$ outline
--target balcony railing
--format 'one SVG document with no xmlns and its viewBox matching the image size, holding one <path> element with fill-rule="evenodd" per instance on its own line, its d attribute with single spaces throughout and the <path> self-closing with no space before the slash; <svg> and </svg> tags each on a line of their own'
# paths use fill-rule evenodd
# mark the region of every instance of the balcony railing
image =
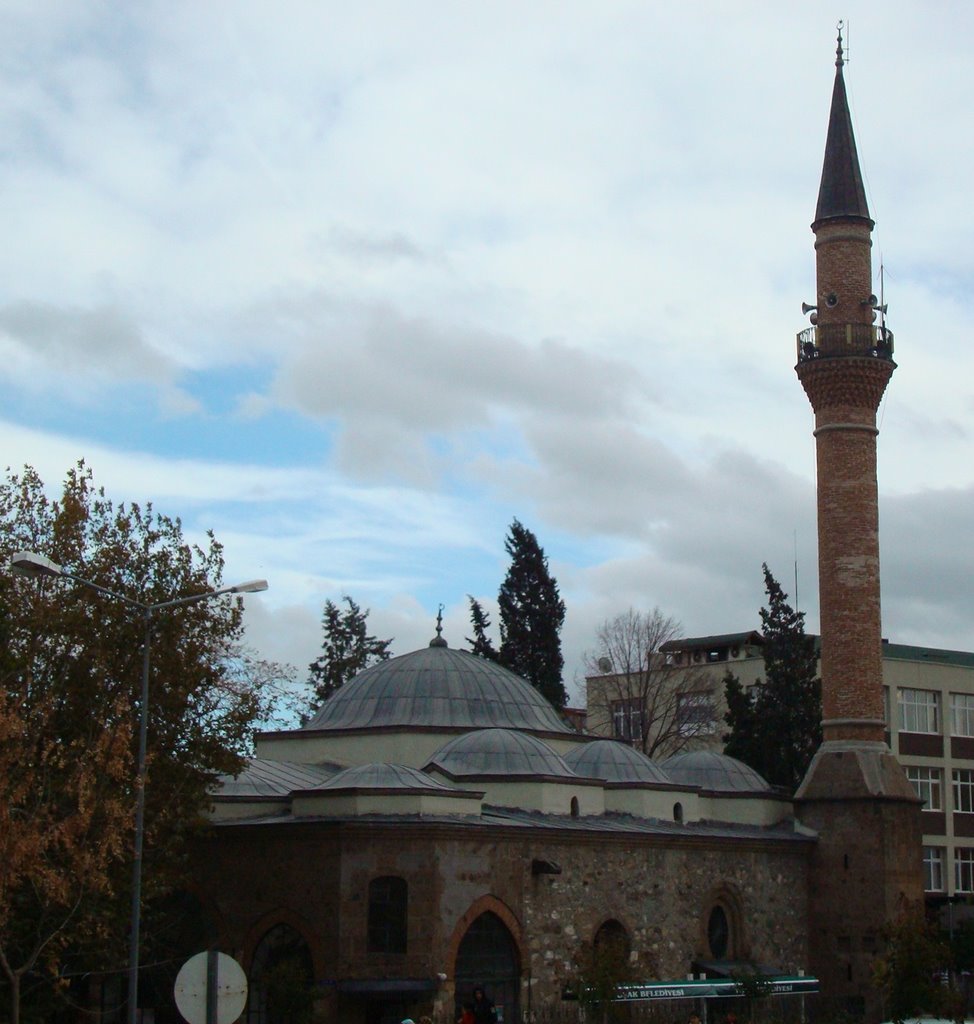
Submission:
<svg viewBox="0 0 974 1024">
<path fill-rule="evenodd" d="M 866 324 L 850 323 L 813 326 L 797 333 L 797 360 L 799 364 L 815 359 L 852 356 L 884 359 L 892 362 L 894 342 L 893 332 L 884 327 Z"/>
</svg>

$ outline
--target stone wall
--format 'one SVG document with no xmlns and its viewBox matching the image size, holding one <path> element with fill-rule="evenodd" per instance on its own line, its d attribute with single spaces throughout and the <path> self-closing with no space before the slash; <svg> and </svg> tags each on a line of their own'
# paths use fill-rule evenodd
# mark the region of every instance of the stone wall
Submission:
<svg viewBox="0 0 974 1024">
<path fill-rule="evenodd" d="M 415 1012 L 452 1012 L 454 967 L 460 940 L 472 921 L 486 909 L 495 912 L 507 926 L 519 951 L 522 1010 L 561 1001 L 562 986 L 574 976 L 577 956 L 590 945 L 600 924 L 615 919 L 625 927 L 631 941 L 633 968 L 642 980 L 684 977 L 695 959 L 711 959 L 706 932 L 707 918 L 716 901 L 726 908 L 734 933 L 728 957 L 752 959 L 788 971 L 807 966 L 807 874 L 813 843 L 790 840 L 756 842 L 710 836 L 691 838 L 533 828 L 359 822 L 217 828 L 199 853 L 201 889 L 221 927 L 222 948 L 237 953 L 246 967 L 261 936 L 275 923 L 288 923 L 305 935 L 314 961 L 316 981 L 323 984 L 319 1020 L 363 1021 L 361 1001 L 335 995 L 332 983 L 340 979 L 434 979 L 435 991 L 417 1000 Z M 380 875 L 400 875 L 409 885 L 408 952 L 394 956 L 368 953 L 366 927 L 369 880 Z M 559 865 L 561 874 L 531 874 L 535 858 Z"/>
</svg>

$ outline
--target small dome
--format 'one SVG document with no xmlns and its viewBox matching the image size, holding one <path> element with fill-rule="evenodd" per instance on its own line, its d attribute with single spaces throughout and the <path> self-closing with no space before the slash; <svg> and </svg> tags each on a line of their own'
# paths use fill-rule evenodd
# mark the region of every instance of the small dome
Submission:
<svg viewBox="0 0 974 1024">
<path fill-rule="evenodd" d="M 565 763 L 580 776 L 596 778 L 614 783 L 621 782 L 652 784 L 671 784 L 671 780 L 664 771 L 647 756 L 629 745 L 613 739 L 601 739 L 577 747 L 564 755 Z"/>
<path fill-rule="evenodd" d="M 571 733 L 556 710 L 530 683 L 494 662 L 438 644 L 368 667 L 331 696 L 303 728 L 310 730 L 338 730 L 387 727 L 450 727 L 464 730 L 499 727 L 546 733 Z"/>
<path fill-rule="evenodd" d="M 412 790 L 420 789 L 454 793 L 453 788 L 410 766 L 380 763 L 371 763 L 345 769 L 323 783 L 314 787 L 316 792 L 339 790 Z"/>
<path fill-rule="evenodd" d="M 767 781 L 754 770 L 742 762 L 727 755 L 710 751 L 697 751 L 675 754 L 663 761 L 661 766 L 674 783 L 697 786 L 704 790 L 719 792 L 734 792 L 767 793 L 772 789 Z"/>
<path fill-rule="evenodd" d="M 435 753 L 426 768 L 436 767 L 452 777 L 471 776 L 549 776 L 578 778 L 561 757 L 546 744 L 533 736 L 510 729 L 493 728 L 467 733 L 452 740 Z"/>
</svg>

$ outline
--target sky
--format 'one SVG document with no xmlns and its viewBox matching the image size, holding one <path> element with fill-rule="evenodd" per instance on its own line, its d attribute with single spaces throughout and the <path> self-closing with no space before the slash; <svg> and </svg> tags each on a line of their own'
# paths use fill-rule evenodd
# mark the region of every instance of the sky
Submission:
<svg viewBox="0 0 974 1024">
<path fill-rule="evenodd" d="M 974 651 L 974 356 L 972 312 L 974 121 L 974 6 L 965 3 L 851 2 L 834 12 L 812 3 L 505 2 L 62 2 L 4 0 L 0 15 L 0 460 L 9 467 L 35 466 L 53 490 L 81 457 L 116 501 L 152 501 L 200 541 L 211 528 L 225 547 L 227 582 L 266 576 L 271 589 L 247 599 L 248 640 L 262 656 L 305 668 L 319 651 L 321 606 L 347 593 L 370 611 L 369 627 L 400 655 L 428 643 L 440 603 L 450 646 L 466 645 L 469 594 L 492 611 L 508 562 L 503 539 L 515 516 L 538 535 L 566 604 L 565 681 L 575 701 L 599 624 L 624 610 L 661 608 L 690 637 L 758 628 L 765 561 L 818 629 L 815 459 L 811 409 L 794 373 L 796 333 L 808 325 L 800 303 L 815 301 L 813 220 L 831 95 L 837 18 L 846 19 L 850 62 L 844 70 L 874 230 L 874 291 L 888 303 L 898 365 L 878 415 L 883 635 L 896 642 Z"/>
</svg>

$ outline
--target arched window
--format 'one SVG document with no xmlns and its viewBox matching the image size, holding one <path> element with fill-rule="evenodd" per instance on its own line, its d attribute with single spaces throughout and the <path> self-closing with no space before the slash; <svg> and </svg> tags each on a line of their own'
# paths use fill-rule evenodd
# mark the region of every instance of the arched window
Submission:
<svg viewBox="0 0 974 1024">
<path fill-rule="evenodd" d="M 618 920 L 611 919 L 604 922 L 597 930 L 594 937 L 593 944 L 597 954 L 610 957 L 615 960 L 624 961 L 628 960 L 631 946 L 630 940 L 627 930 Z"/>
<path fill-rule="evenodd" d="M 726 908 L 722 904 L 718 903 L 711 908 L 707 923 L 707 938 L 710 955 L 717 960 L 728 959 L 733 948 L 731 920 Z"/>
<path fill-rule="evenodd" d="M 455 966 L 455 989 L 458 1008 L 464 1003 L 471 1000 L 475 985 L 482 987 L 486 995 L 503 1014 L 503 1021 L 519 1020 L 518 1005 L 520 968 L 517 946 L 509 930 L 496 914 L 486 911 L 478 916 L 470 925 L 459 945 Z"/>
<path fill-rule="evenodd" d="M 684 815 L 682 803 L 676 802 L 673 807 L 673 820 L 678 823 L 682 823 L 683 821 Z"/>
<path fill-rule="evenodd" d="M 579 816 L 579 802 L 577 797 L 573 796 L 570 802 L 570 811 L 571 817 L 576 818 Z"/>
<path fill-rule="evenodd" d="M 404 954 L 407 950 L 408 897 L 408 886 L 404 879 L 394 876 L 382 876 L 372 880 L 369 885 L 368 910 L 368 951 L 372 953 Z"/>
<path fill-rule="evenodd" d="M 251 964 L 249 983 L 249 993 L 245 1018 L 248 1024 L 305 1024 L 311 1020 L 314 997 L 314 976 L 311 954 L 306 942 L 299 932 L 287 924 L 277 924 L 266 932 L 255 949 Z"/>
</svg>

